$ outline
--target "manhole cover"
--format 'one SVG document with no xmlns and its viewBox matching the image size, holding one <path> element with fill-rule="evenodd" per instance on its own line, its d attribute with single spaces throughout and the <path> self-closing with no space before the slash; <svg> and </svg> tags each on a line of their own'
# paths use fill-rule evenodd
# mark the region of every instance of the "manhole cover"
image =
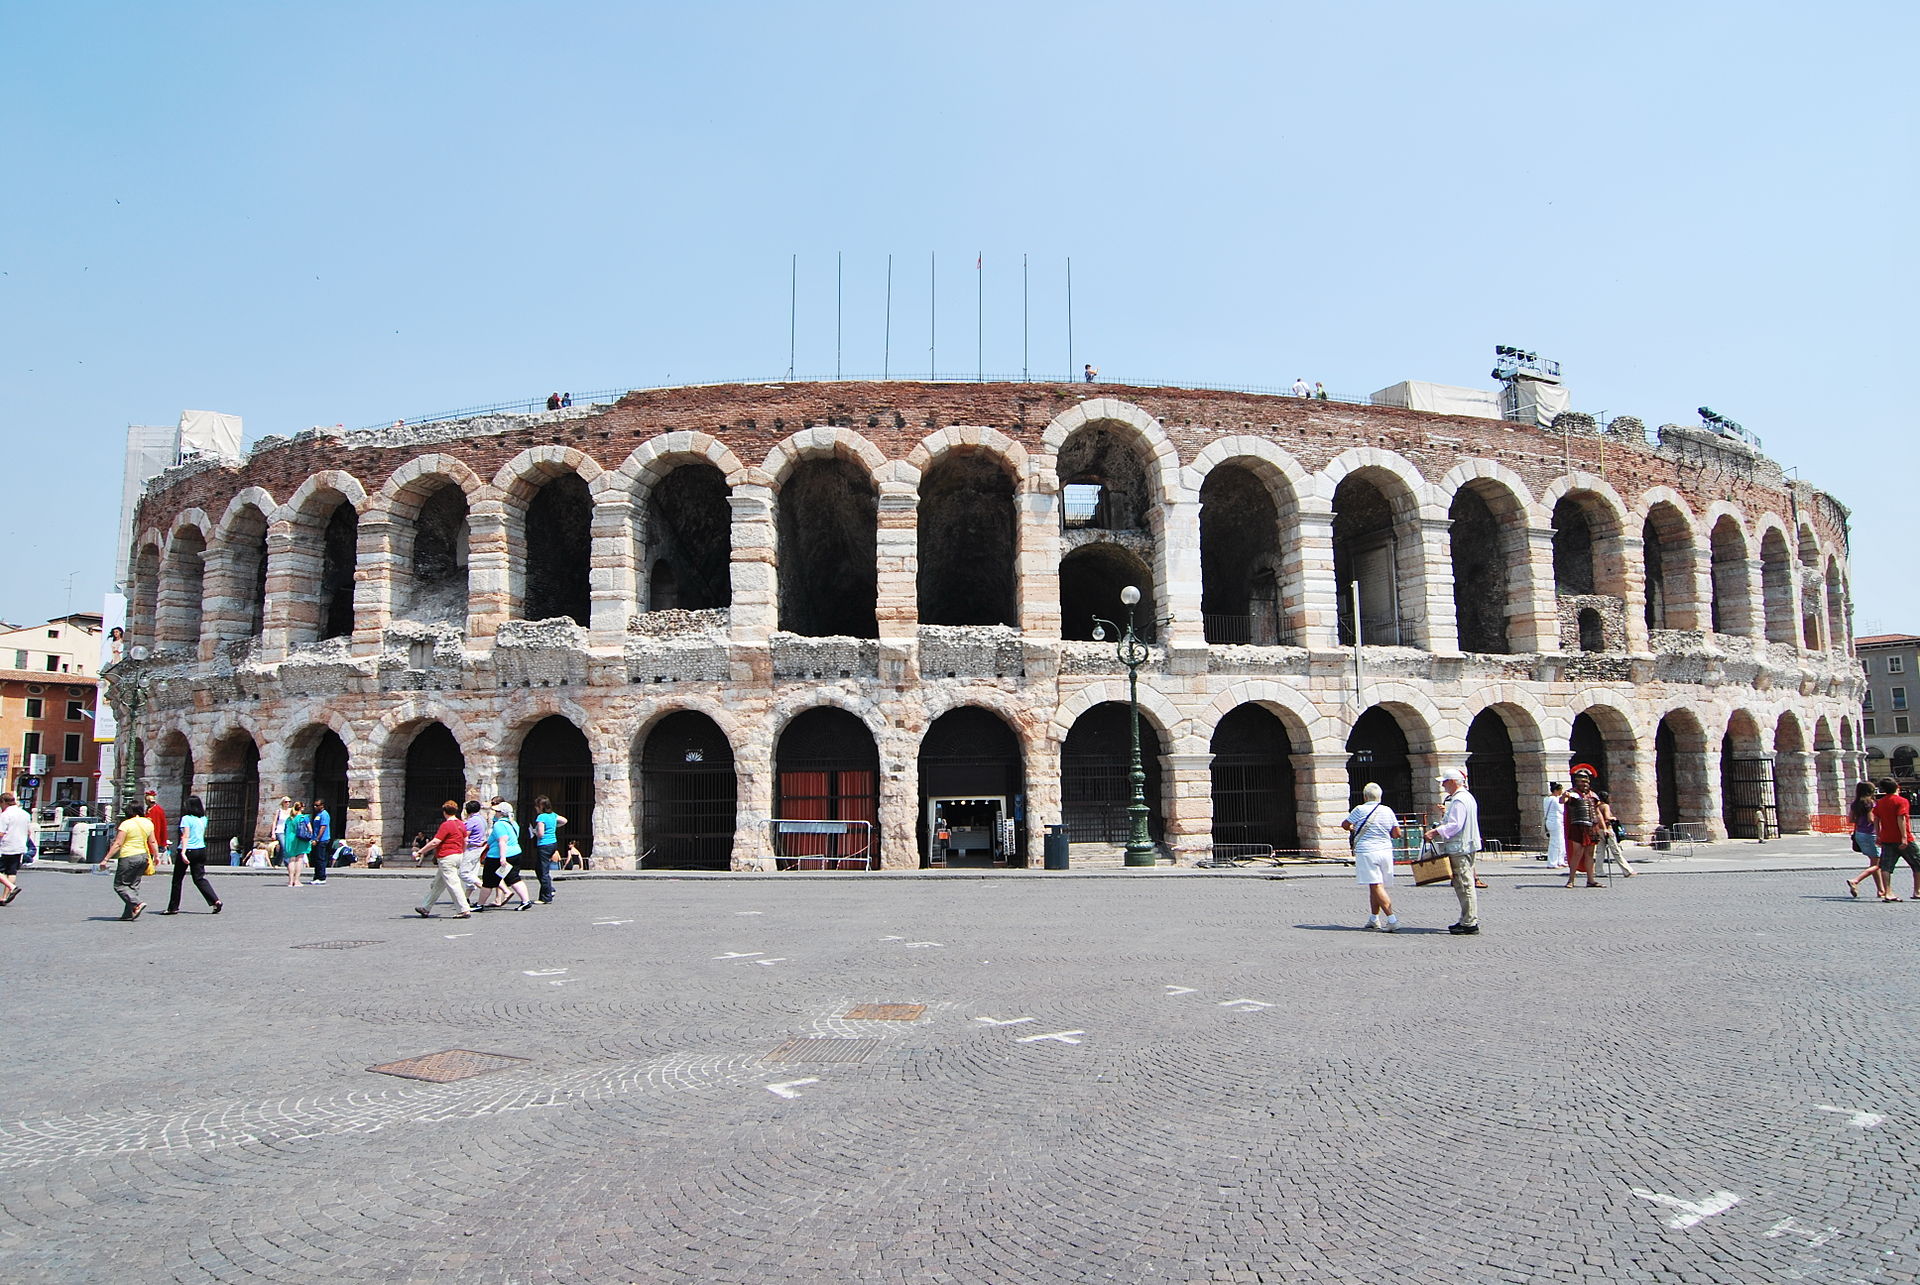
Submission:
<svg viewBox="0 0 1920 1285">
<path fill-rule="evenodd" d="M 515 1056 L 455 1049 L 415 1057 L 367 1068 L 370 1072 L 374 1072 L 438 1083 L 444 1083 L 510 1069 L 531 1059 Z"/>
<path fill-rule="evenodd" d="M 292 945 L 292 949 L 343 950 L 356 948 L 383 943 L 378 940 L 337 940 Z"/>
<path fill-rule="evenodd" d="M 855 1006 L 843 1016 L 850 1020 L 896 1021 L 916 1021 L 925 1011 L 926 1005 L 916 1004 L 873 1003 Z"/>
<path fill-rule="evenodd" d="M 788 1062 L 844 1062 L 863 1061 L 882 1041 L 872 1038 L 795 1038 L 779 1046 L 766 1055 L 766 1060 Z"/>
</svg>

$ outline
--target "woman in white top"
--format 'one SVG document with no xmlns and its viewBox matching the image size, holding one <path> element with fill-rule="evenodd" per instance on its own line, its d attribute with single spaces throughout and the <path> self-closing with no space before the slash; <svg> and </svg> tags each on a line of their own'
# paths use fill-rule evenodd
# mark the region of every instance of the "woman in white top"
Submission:
<svg viewBox="0 0 1920 1285">
<path fill-rule="evenodd" d="M 1369 913 L 1365 929 L 1397 932 L 1398 922 L 1388 891 L 1394 880 L 1394 859 L 1393 840 L 1401 836 L 1401 830 L 1394 812 L 1382 802 L 1381 786 L 1369 782 L 1363 788 L 1361 802 L 1340 824 L 1348 832 L 1356 869 L 1356 884 L 1369 888 Z"/>
<path fill-rule="evenodd" d="M 1557 781 L 1549 783 L 1549 792 L 1544 801 L 1542 817 L 1547 839 L 1545 859 L 1549 869 L 1564 869 L 1567 864 L 1567 856 L 1564 821 L 1563 785 Z"/>
</svg>

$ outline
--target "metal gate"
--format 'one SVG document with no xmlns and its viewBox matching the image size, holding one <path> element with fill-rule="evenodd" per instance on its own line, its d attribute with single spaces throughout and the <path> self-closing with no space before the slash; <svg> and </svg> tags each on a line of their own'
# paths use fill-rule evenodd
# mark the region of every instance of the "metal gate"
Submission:
<svg viewBox="0 0 1920 1285">
<path fill-rule="evenodd" d="M 737 801 L 737 782 L 731 758 L 724 762 L 647 763 L 643 769 L 642 838 L 644 849 L 641 868 L 726 870 L 731 864 Z"/>
<path fill-rule="evenodd" d="M 1727 756 L 1722 765 L 1723 819 L 1730 838 L 1757 839 L 1776 836 L 1780 833 L 1774 759 L 1770 756 Z"/>
</svg>

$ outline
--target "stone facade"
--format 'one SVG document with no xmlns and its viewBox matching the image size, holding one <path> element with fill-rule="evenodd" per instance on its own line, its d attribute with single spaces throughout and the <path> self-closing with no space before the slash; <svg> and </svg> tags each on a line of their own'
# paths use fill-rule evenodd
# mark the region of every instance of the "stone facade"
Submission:
<svg viewBox="0 0 1920 1285">
<path fill-rule="evenodd" d="M 1735 775 L 1769 772 L 1766 803 L 1789 829 L 1836 810 L 1858 768 L 1860 676 L 1847 626 L 1845 509 L 1742 446 L 1671 428 L 1658 437 L 1547 433 L 1513 424 L 1378 407 L 1170 389 L 898 383 L 701 387 L 630 394 L 614 405 L 362 433 L 263 440 L 238 467 L 192 465 L 156 479 L 138 513 L 130 630 L 154 647 L 140 732 L 162 794 L 205 793 L 235 831 L 256 826 L 280 794 L 344 789 L 347 834 L 401 843 L 443 792 L 574 791 L 600 860 L 631 864 L 699 810 L 732 809 L 724 849 L 738 860 L 767 852 L 770 818 L 795 807 L 804 774 L 841 775 L 828 791 L 870 791 L 885 866 L 918 867 L 926 850 L 923 772 L 956 781 L 996 770 L 1022 800 L 1017 859 L 1037 862 L 1045 823 L 1101 823 L 1075 757 L 1129 688 L 1111 640 L 1093 642 L 1092 616 L 1124 621 L 1117 586 L 1142 587 L 1138 631 L 1152 643 L 1140 680 L 1157 833 L 1176 860 L 1204 860 L 1217 839 L 1333 850 L 1352 786 L 1377 763 L 1396 771 L 1402 813 L 1434 804 L 1438 770 L 1473 757 L 1474 786 L 1514 800 L 1508 841 L 1538 841 L 1537 799 L 1574 752 L 1603 753 L 1616 808 L 1635 829 L 1679 821 L 1711 836 L 1735 824 Z M 1016 748 L 989 752 L 979 726 L 937 751 L 928 735 L 944 714 L 988 711 Z M 846 711 L 846 719 L 812 751 L 781 745 L 795 719 L 821 708 Z M 1111 735 L 1093 754 L 1111 768 Z"/>
</svg>

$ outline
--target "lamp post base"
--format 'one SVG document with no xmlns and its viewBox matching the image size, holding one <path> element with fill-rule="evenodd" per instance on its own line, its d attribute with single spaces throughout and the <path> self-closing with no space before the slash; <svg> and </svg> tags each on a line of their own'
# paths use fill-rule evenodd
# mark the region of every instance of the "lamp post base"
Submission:
<svg viewBox="0 0 1920 1285">
<path fill-rule="evenodd" d="M 1158 865 L 1158 853 L 1148 834 L 1148 809 L 1143 800 L 1136 798 L 1136 802 L 1128 809 L 1130 816 L 1130 834 L 1125 849 L 1124 863 L 1126 867 L 1150 867 Z"/>
</svg>

